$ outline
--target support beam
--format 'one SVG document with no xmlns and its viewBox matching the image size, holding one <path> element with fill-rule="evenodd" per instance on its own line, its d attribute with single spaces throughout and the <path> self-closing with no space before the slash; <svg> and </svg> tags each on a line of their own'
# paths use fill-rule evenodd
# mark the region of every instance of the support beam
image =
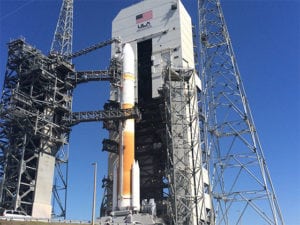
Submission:
<svg viewBox="0 0 300 225">
<path fill-rule="evenodd" d="M 140 117 L 140 113 L 137 107 L 132 109 L 128 109 L 110 110 L 87 111 L 85 112 L 74 112 L 69 116 L 71 117 L 65 117 L 64 119 L 65 123 L 72 126 L 77 124 L 81 122 L 90 122 L 99 121 L 116 120 L 120 120 L 132 118 L 139 119 Z"/>
</svg>

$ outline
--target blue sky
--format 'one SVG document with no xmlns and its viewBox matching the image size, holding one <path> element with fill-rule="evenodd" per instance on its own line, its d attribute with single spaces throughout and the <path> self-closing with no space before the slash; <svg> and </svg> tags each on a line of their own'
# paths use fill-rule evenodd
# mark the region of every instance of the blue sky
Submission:
<svg viewBox="0 0 300 225">
<path fill-rule="evenodd" d="M 225 17 L 250 105 L 261 141 L 286 224 L 291 225 L 300 224 L 298 216 L 300 209 L 300 171 L 299 167 L 300 157 L 300 117 L 300 24 L 299 20 L 300 2 L 288 0 L 249 0 L 245 1 L 231 0 L 223 0 L 222 4 Z M 93 171 L 92 162 L 98 162 L 98 187 L 101 187 L 101 180 L 106 173 L 106 162 L 107 154 L 101 151 L 101 145 L 102 139 L 107 137 L 107 132 L 102 129 L 102 124 L 99 122 L 82 124 L 73 127 L 70 140 L 69 184 L 67 218 L 72 219 L 90 219 L 91 215 L 93 179 Z M 0 0 L 0 86 L 2 87 L 7 56 L 7 48 L 6 43 L 13 39 L 23 36 L 31 44 L 42 50 L 46 55 L 49 51 L 59 12 L 61 0 Z M 111 34 L 111 22 L 119 10 L 138 1 L 135 0 L 74 0 L 74 38 L 73 47 L 74 51 L 79 50 L 92 44 L 110 38 Z M 82 111 L 102 109 L 103 104 L 108 98 L 108 83 L 96 83 L 82 84 L 75 89 L 73 107 L 73 111 Z M 104 69 L 108 66 L 111 50 L 107 47 L 74 60 L 76 70 Z M 189 0 L 183 0 L 190 13 L 195 17 L 195 5 Z M 98 189 L 97 214 L 98 216 L 101 199 L 101 189 Z"/>
</svg>

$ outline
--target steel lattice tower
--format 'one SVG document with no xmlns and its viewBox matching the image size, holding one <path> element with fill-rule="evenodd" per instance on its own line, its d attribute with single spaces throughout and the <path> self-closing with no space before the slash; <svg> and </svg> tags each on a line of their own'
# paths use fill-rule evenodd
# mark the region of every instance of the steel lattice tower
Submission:
<svg viewBox="0 0 300 225">
<path fill-rule="evenodd" d="M 241 224 L 247 221 L 251 221 L 251 224 L 284 224 L 283 218 L 278 204 L 273 186 L 263 152 L 253 120 L 242 82 L 219 0 L 198 0 L 199 22 L 199 28 L 201 56 L 201 72 L 204 88 L 203 94 L 204 106 L 204 112 L 207 118 L 206 124 L 207 134 L 207 151 L 210 168 L 212 191 L 215 215 L 215 224 Z"/>
<path fill-rule="evenodd" d="M 58 170 L 56 172 L 61 173 L 61 164 L 65 159 L 63 150 L 68 143 L 68 134 L 70 130 L 63 123 L 62 118 L 70 114 L 71 112 L 72 97 L 71 84 L 67 82 L 65 74 L 72 72 L 72 67 L 68 64 L 61 61 L 57 58 L 53 59 L 44 55 L 39 51 L 28 44 L 23 40 L 16 40 L 9 43 L 9 53 L 1 101 L 0 122 L 0 144 L 1 160 L 0 167 L 1 175 L 0 204 L 2 208 L 22 211 L 29 215 L 42 217 L 51 215 L 51 204 L 52 182 L 55 165 Z M 61 189 L 57 182 L 53 192 Z M 59 216 L 65 216 L 64 211 Z"/>
<path fill-rule="evenodd" d="M 68 147 L 69 128 L 63 124 L 62 118 L 71 113 L 72 97 L 72 85 L 66 81 L 67 74 L 73 71 L 71 65 L 66 61 L 71 61 L 68 57 L 72 52 L 73 1 L 64 0 L 62 6 L 51 49 L 50 58 L 42 54 L 23 40 L 12 41 L 9 45 L 9 52 L 2 97 L 1 101 L 0 146 L 2 160 L 0 165 L 1 177 L 1 208 L 24 211 L 27 215 L 47 217 L 52 213 L 54 216 L 65 217 L 67 181 Z M 51 194 L 53 190 L 53 207 L 51 207 Z M 52 188 L 52 180 L 54 174 L 55 182 Z"/>
<path fill-rule="evenodd" d="M 66 57 L 72 55 L 73 31 L 73 0 L 63 0 L 61 7 L 59 16 L 53 39 L 51 46 L 50 55 L 57 54 L 63 57 L 64 60 L 71 62 L 71 59 Z M 68 178 L 68 155 L 69 147 L 68 145 L 62 148 L 57 156 L 56 160 L 55 169 L 55 179 L 53 187 L 53 203 L 52 201 L 53 209 L 53 216 L 66 217 L 67 186 Z"/>
<path fill-rule="evenodd" d="M 60 10 L 60 13 L 55 32 L 53 40 L 51 46 L 51 51 L 49 51 L 53 54 L 57 54 L 61 55 L 65 57 L 71 55 L 72 53 L 72 47 L 73 25 L 73 0 L 63 0 L 63 3 Z"/>
<path fill-rule="evenodd" d="M 172 68 L 168 68 L 165 72 L 165 82 L 164 86 L 165 108 L 166 132 L 167 166 L 166 167 L 166 175 L 169 185 L 168 208 L 168 214 L 171 219 L 170 224 L 202 224 L 204 225 L 213 224 L 213 218 L 214 218 L 209 190 L 208 174 L 206 169 L 201 162 L 203 157 L 201 149 L 203 140 L 200 138 L 199 129 L 199 119 L 197 99 L 197 89 L 195 83 L 195 71 L 191 69 L 177 71 Z"/>
</svg>

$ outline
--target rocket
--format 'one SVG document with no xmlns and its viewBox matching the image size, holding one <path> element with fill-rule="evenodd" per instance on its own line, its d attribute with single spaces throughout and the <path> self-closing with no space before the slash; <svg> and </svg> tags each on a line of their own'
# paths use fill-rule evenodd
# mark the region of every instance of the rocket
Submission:
<svg viewBox="0 0 300 225">
<path fill-rule="evenodd" d="M 138 163 L 135 159 L 135 119 L 127 119 L 120 123 L 120 128 L 119 161 L 115 163 L 113 174 L 113 210 L 122 210 L 129 209 L 139 211 L 140 207 L 140 171 Z M 135 90 L 134 86 L 135 80 L 134 52 L 130 44 L 126 43 L 123 48 L 122 58 L 123 60 L 123 66 L 121 82 L 121 109 L 129 109 L 134 107 L 135 97 Z"/>
</svg>

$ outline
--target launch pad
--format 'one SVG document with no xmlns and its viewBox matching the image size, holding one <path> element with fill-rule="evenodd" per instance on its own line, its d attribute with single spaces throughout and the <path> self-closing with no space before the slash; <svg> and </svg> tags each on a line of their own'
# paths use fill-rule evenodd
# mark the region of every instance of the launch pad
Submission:
<svg viewBox="0 0 300 225">
<path fill-rule="evenodd" d="M 25 211 L 31 217 L 50 218 L 53 211 L 51 204 L 51 194 L 53 185 L 53 196 L 61 210 L 61 217 L 65 216 L 65 201 L 58 191 L 66 191 L 67 184 L 64 174 L 64 167 L 68 161 L 66 150 L 71 127 L 81 122 L 103 121 L 103 127 L 109 131 L 109 138 L 103 140 L 103 150 L 109 152 L 107 177 L 102 180 L 105 192 L 100 212 L 99 224 L 145 224 L 188 225 L 239 224 L 242 218 L 250 218 L 254 215 L 260 215 L 259 219 L 270 224 L 277 224 L 277 217 L 282 221 L 270 177 L 267 170 L 250 111 L 239 75 L 227 30 L 218 1 L 198 1 L 199 21 L 199 45 L 201 49 L 201 74 L 197 73 L 192 24 L 188 13 L 180 0 L 164 1 L 158 0 L 142 1 L 120 11 L 113 22 L 111 39 L 74 53 L 71 49 L 73 0 L 64 0 L 55 36 L 62 52 L 52 51 L 48 57 L 21 39 L 9 42 L 9 54 L 1 103 L 0 144 L 2 158 L 0 166 L 1 179 L 1 206 L 6 209 Z M 83 112 L 72 112 L 73 91 L 77 84 L 92 81 L 110 82 L 110 97 L 103 110 Z M 108 45 L 112 45 L 109 69 L 96 71 L 75 71 L 71 59 Z M 66 24 L 65 33 L 59 33 L 61 24 Z M 244 179 L 248 179 L 248 189 L 244 190 Z M 60 178 L 59 183 L 53 183 L 53 176 Z M 243 208 L 242 215 L 235 209 Z M 62 44 L 60 38 L 64 38 L 66 45 Z"/>
</svg>

